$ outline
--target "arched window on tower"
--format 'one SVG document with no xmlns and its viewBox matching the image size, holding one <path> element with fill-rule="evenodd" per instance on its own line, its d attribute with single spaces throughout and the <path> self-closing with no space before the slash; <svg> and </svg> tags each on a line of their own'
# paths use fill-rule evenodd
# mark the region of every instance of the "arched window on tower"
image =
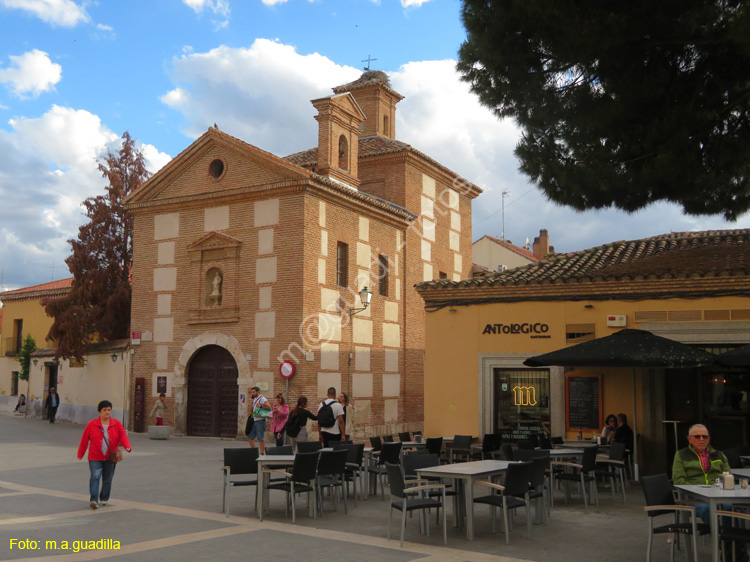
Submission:
<svg viewBox="0 0 750 562">
<path fill-rule="evenodd" d="M 348 144 L 346 139 L 344 135 L 340 135 L 339 142 L 338 158 L 339 156 L 338 165 L 339 169 L 347 171 L 349 170 L 349 155 Z"/>
</svg>

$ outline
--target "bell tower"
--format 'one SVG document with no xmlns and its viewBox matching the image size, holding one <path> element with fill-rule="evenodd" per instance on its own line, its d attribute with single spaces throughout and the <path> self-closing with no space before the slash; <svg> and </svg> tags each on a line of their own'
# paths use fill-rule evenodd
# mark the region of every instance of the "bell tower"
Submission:
<svg viewBox="0 0 750 562">
<path fill-rule="evenodd" d="M 312 100 L 313 106 L 318 110 L 318 114 L 315 118 L 319 124 L 316 173 L 330 177 L 356 188 L 360 182 L 358 175 L 358 149 L 360 132 L 360 125 L 365 119 L 365 115 L 351 94 L 347 93 L 340 93 L 329 97 Z"/>
<path fill-rule="evenodd" d="M 377 135 L 392 139 L 396 139 L 395 130 L 395 121 L 396 105 L 404 97 L 391 88 L 387 75 L 382 71 L 365 71 L 356 81 L 333 88 L 334 93 L 339 94 L 349 92 L 354 98 L 366 117 L 363 128 L 362 136 L 372 136 Z"/>
</svg>

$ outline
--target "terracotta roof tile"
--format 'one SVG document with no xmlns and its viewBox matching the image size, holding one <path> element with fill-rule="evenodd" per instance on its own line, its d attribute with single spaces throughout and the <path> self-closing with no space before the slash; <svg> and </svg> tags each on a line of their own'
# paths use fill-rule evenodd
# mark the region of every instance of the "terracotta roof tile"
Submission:
<svg viewBox="0 0 750 562">
<path fill-rule="evenodd" d="M 703 278 L 741 276 L 750 276 L 750 228 L 718 231 L 675 232 L 637 240 L 614 242 L 582 251 L 554 254 L 541 261 L 517 268 L 480 277 L 455 282 L 443 279 L 416 284 L 419 289 L 494 286 L 513 286 L 558 283 L 587 283 L 601 281 L 625 281 L 643 279 Z"/>
<path fill-rule="evenodd" d="M 17 296 L 32 293 L 36 293 L 52 291 L 57 291 L 63 289 L 69 289 L 72 285 L 73 277 L 72 277 L 47 283 L 4 292 L 0 293 L 0 299 L 9 296 Z"/>
<path fill-rule="evenodd" d="M 375 136 L 360 137 L 358 145 L 358 154 L 359 158 L 375 157 L 387 154 L 393 154 L 401 152 L 409 152 L 429 163 L 453 177 L 460 183 L 469 183 L 463 178 L 433 159 L 406 143 L 385 137 L 374 135 Z M 311 168 L 317 164 L 317 148 L 312 148 L 283 157 L 288 162 L 304 168 Z M 478 196 L 483 190 L 476 186 L 472 186 Z"/>
</svg>

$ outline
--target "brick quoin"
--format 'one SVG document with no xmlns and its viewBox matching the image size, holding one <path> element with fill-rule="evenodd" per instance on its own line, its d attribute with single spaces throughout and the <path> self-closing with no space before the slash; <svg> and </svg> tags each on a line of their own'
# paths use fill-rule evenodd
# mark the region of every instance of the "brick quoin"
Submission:
<svg viewBox="0 0 750 562">
<path fill-rule="evenodd" d="M 355 82 L 334 88 L 334 95 L 316 100 L 319 146 L 281 159 L 212 127 L 128 198 L 127 207 L 135 218 L 132 329 L 146 335 L 135 349 L 131 385 L 139 376 L 146 380 L 146 416 L 154 405 L 156 376 L 167 376 L 169 388 L 165 423 L 186 434 L 193 411 L 188 400 L 191 361 L 204 346 L 217 345 L 229 351 L 238 369 L 238 396 L 246 395 L 245 403 L 237 402 L 237 435 L 242 435 L 249 410 L 248 389 L 257 383 L 270 400 L 286 386 L 278 371 L 280 358 L 291 359 L 297 367 L 286 398 L 292 407 L 300 395 L 308 396 L 310 409 L 316 409 L 330 380 L 340 381 L 336 390 L 348 392 L 356 413 L 354 438 L 422 429 L 424 408 L 424 304 L 413 285 L 444 273 L 450 279 L 469 277 L 471 266 L 471 203 L 481 190 L 414 148 L 395 139 L 395 110 L 402 96 L 392 90 L 384 72 L 367 71 Z M 347 288 L 337 285 L 337 243 L 349 245 Z M 365 283 L 373 293 L 369 309 L 352 317 L 364 332 L 355 334 L 348 310 L 361 307 L 357 293 Z M 378 255 L 388 256 L 389 264 L 387 296 L 379 295 Z M 211 300 L 211 271 L 221 271 L 221 302 Z M 357 364 L 355 349 L 369 350 L 369 364 Z M 341 329 L 325 330 L 316 325 L 320 317 Z M 349 353 L 353 353 L 350 384 L 347 368 Z M 366 273 L 367 281 L 356 283 L 358 274 Z M 390 362 L 397 352 L 395 369 Z"/>
</svg>

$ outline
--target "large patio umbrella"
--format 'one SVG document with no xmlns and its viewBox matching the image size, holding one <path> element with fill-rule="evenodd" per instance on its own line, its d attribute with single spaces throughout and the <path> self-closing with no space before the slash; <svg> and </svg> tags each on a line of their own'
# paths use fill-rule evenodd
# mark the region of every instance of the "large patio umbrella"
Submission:
<svg viewBox="0 0 750 562">
<path fill-rule="evenodd" d="M 733 349 L 717 356 L 718 362 L 726 366 L 742 367 L 746 367 L 750 366 L 750 344 Z"/>
<path fill-rule="evenodd" d="M 673 368 L 694 367 L 715 364 L 718 356 L 654 334 L 644 330 L 624 329 L 611 335 L 529 358 L 523 363 L 530 367 L 551 366 L 592 367 Z M 633 370 L 633 390 L 634 472 L 637 480 L 638 477 L 636 394 L 636 378 Z"/>
</svg>

